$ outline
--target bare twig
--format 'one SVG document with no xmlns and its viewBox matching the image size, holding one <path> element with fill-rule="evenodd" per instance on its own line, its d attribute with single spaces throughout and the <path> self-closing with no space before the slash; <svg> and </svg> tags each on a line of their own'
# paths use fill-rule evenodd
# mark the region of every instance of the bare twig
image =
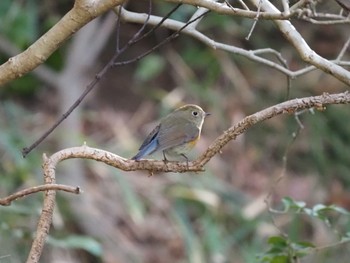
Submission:
<svg viewBox="0 0 350 263">
<path fill-rule="evenodd" d="M 290 6 L 290 10 L 294 11 L 295 10 L 302 8 L 307 5 L 310 0 L 300 0 L 291 7 Z"/>
<path fill-rule="evenodd" d="M 282 0 L 283 9 L 285 14 L 288 15 L 290 14 L 289 1 L 290 0 Z"/>
<path fill-rule="evenodd" d="M 9 205 L 14 201 L 21 198 L 25 197 L 31 194 L 43 191 L 52 190 L 59 191 L 63 191 L 77 194 L 81 193 L 81 189 L 79 187 L 75 187 L 59 184 L 48 184 L 44 185 L 41 185 L 32 187 L 22 190 L 3 198 L 0 198 L 0 205 L 4 206 L 8 206 Z"/>
<path fill-rule="evenodd" d="M 254 19 L 253 25 L 252 26 L 246 38 L 244 39 L 249 40 L 251 36 L 251 35 L 254 30 L 259 19 L 259 17 L 261 13 L 261 0 L 260 0 L 257 10 L 257 14 L 255 18 Z"/>
<path fill-rule="evenodd" d="M 335 20 L 320 20 L 313 18 L 308 17 L 304 17 L 303 20 L 307 21 L 313 24 L 324 25 L 329 25 L 346 24 L 350 24 L 350 20 L 348 19 L 344 19 L 343 17 L 339 19 Z"/>
<path fill-rule="evenodd" d="M 205 11 L 198 16 L 192 19 L 186 23 L 179 29 L 173 33 L 168 37 L 163 40 L 159 43 L 153 47 L 135 58 L 129 60 L 125 60 L 120 62 L 116 62 L 115 61 L 114 66 L 122 66 L 130 64 L 135 62 L 138 61 L 151 53 L 157 49 L 162 46 L 179 36 L 180 33 L 188 26 L 205 16 L 210 11 Z"/>
<path fill-rule="evenodd" d="M 248 6 L 241 0 L 238 0 L 238 1 L 245 10 L 249 10 Z M 226 4 L 230 5 L 228 1 L 225 0 Z"/>
<path fill-rule="evenodd" d="M 340 61 L 343 57 L 350 45 L 350 38 L 349 36 L 346 42 L 343 46 L 336 59 L 336 61 Z"/>
<path fill-rule="evenodd" d="M 286 237 L 288 236 L 277 224 L 275 220 L 274 215 L 279 213 L 281 212 L 272 208 L 272 202 L 271 197 L 272 197 L 279 182 L 284 178 L 286 174 L 288 161 L 288 157 L 290 150 L 291 147 L 297 138 L 303 128 L 302 124 L 301 124 L 299 119 L 297 119 L 298 126 L 296 130 L 292 133 L 292 137 L 285 149 L 284 156 L 283 154 L 282 161 L 282 168 L 281 172 L 278 176 L 278 177 L 274 179 L 269 191 L 264 200 L 268 212 L 273 225 L 278 230 L 280 234 Z"/>
<path fill-rule="evenodd" d="M 256 54 L 271 54 L 275 56 L 282 66 L 289 70 L 289 67 L 287 62 L 280 53 L 273 49 L 267 48 L 265 49 L 261 49 L 253 51 Z M 285 100 L 288 100 L 290 97 L 290 93 L 292 85 L 292 77 L 288 74 L 286 74 L 287 80 L 287 90 L 285 98 Z"/>
<path fill-rule="evenodd" d="M 116 42 L 115 47 L 116 45 L 115 52 L 120 52 L 120 21 L 121 23 L 120 19 L 120 15 L 122 8 L 122 6 L 118 6 L 117 8 L 118 10 L 117 14 L 116 29 Z"/>
<path fill-rule="evenodd" d="M 150 30 L 143 35 L 142 38 L 142 39 L 146 37 L 152 33 L 164 24 L 165 21 L 169 19 L 169 17 L 183 4 L 178 4 L 166 15 Z M 150 14 L 147 16 L 147 20 L 144 21 L 145 26 L 147 24 L 149 20 L 151 16 Z M 122 10 L 125 11 L 125 9 Z M 120 14 L 121 16 L 123 15 L 121 14 Z M 141 40 L 140 38 L 139 40 Z"/>
</svg>

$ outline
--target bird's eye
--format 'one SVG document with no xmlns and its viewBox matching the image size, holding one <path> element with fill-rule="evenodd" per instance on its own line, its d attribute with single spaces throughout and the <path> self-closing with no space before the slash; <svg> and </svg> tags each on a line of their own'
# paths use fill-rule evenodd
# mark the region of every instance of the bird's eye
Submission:
<svg viewBox="0 0 350 263">
<path fill-rule="evenodd" d="M 198 114 L 198 112 L 197 111 L 193 111 L 192 114 L 193 116 L 197 116 Z"/>
</svg>

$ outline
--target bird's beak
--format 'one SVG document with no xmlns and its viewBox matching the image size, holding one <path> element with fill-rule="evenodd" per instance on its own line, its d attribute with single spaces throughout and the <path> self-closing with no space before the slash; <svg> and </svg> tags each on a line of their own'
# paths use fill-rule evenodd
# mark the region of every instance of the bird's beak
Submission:
<svg viewBox="0 0 350 263">
<path fill-rule="evenodd" d="M 206 117 L 207 117 L 211 115 L 211 113 L 207 113 L 206 111 L 205 116 Z"/>
</svg>

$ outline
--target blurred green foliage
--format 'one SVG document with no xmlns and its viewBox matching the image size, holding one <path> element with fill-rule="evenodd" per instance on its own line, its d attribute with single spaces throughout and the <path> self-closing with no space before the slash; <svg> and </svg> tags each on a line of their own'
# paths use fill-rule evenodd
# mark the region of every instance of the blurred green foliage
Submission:
<svg viewBox="0 0 350 263">
<path fill-rule="evenodd" d="M 47 241 L 50 245 L 61 248 L 70 249 L 81 249 L 85 250 L 96 257 L 100 257 L 102 254 L 102 249 L 101 244 L 94 239 L 88 236 L 68 235 L 67 237 L 63 238 L 55 238 L 51 236 L 49 237 Z"/>
<path fill-rule="evenodd" d="M 1 20 L 0 27 L 0 35 L 11 44 L 13 50 L 23 50 L 30 46 L 43 33 L 54 25 L 58 21 L 58 17 L 50 9 L 46 10 L 49 6 L 43 5 L 40 1 L 34 0 L 22 1 L 2 0 L 0 3 L 0 16 Z M 30 97 L 35 97 L 40 90 L 42 83 L 32 74 L 28 74 L 5 85 L 5 88 L 0 89 L 0 98 L 9 98 L 18 97 L 30 99 Z M 56 70 L 62 69 L 64 61 L 64 47 L 52 54 L 46 62 L 45 65 Z M 4 63 L 10 56 L 9 54 L 4 54 L 0 53 L 0 64 Z M 63 7 L 65 3 L 61 1 L 61 7 Z"/>
<path fill-rule="evenodd" d="M 15 1 L 8 0 L 4 0 L 0 2 L 0 18 L 1 16 L 0 32 L 5 35 L 11 40 L 18 45 L 19 48 L 25 48 L 30 43 L 36 40 L 38 36 L 38 21 L 39 23 L 38 8 L 37 1 L 30 0 L 22 3 Z"/>
<path fill-rule="evenodd" d="M 0 128 L 1 126 L 0 136 L 0 196 L 4 197 L 18 190 L 29 186 L 33 186 L 42 183 L 37 177 L 41 174 L 40 163 L 41 161 L 40 154 L 33 154 L 26 159 L 21 156 L 21 149 L 25 143 L 24 139 L 27 135 L 24 129 L 20 129 L 25 125 L 25 119 L 28 113 L 26 110 L 11 102 L 5 101 L 0 101 Z M 42 202 L 42 197 L 37 195 L 26 198 L 20 202 L 13 202 L 11 206 L 5 207 L 0 206 L 0 257 L 4 255 L 10 255 L 9 260 L 16 262 L 23 262 L 30 248 L 28 245 L 32 239 L 32 227 L 36 226 L 36 221 L 39 215 Z"/>
<path fill-rule="evenodd" d="M 10 42 L 11 40 L 13 46 L 19 49 L 24 49 L 38 37 L 38 25 L 39 21 L 37 1 L 27 1 L 23 3 L 20 3 L 16 1 L 5 0 L 0 2 L 0 15 L 1 19 L 0 28 L 0 34 L 4 35 Z M 38 81 L 32 77 L 26 76 L 17 80 L 15 84 L 11 83 L 9 88 L 1 89 L 0 96 L 11 94 L 20 94 L 26 96 L 32 95 L 37 89 L 38 85 Z M 0 62 L 5 62 L 5 57 L 0 55 Z"/>
<path fill-rule="evenodd" d="M 335 231 L 338 236 L 338 242 L 330 245 L 335 246 L 350 242 L 348 229 L 347 228 L 349 224 L 349 212 L 343 208 L 335 205 L 331 205 L 327 206 L 322 204 L 317 204 L 311 208 L 307 208 L 305 202 L 301 201 L 296 201 L 289 197 L 284 197 L 282 201 L 284 207 L 282 211 L 283 214 L 287 213 L 292 214 L 306 214 L 314 220 L 320 220 L 333 231 Z M 318 250 L 314 243 L 307 241 L 293 241 L 292 235 L 286 235 L 282 236 L 270 236 L 267 241 L 270 247 L 263 255 L 259 257 L 259 262 L 287 262 L 299 262 L 301 258 L 314 253 Z M 335 229 L 340 226 L 344 228 L 342 232 Z M 339 224 L 331 223 L 335 217 L 338 223 Z M 340 219 L 342 215 L 345 219 L 345 221 Z M 328 260 L 324 259 L 326 263 Z M 294 237 L 295 233 L 293 233 Z"/>
<path fill-rule="evenodd" d="M 144 82 L 148 81 L 155 78 L 160 74 L 164 68 L 165 64 L 165 60 L 160 56 L 156 54 L 150 54 L 150 55 L 141 60 L 138 67 L 137 66 L 137 71 L 135 72 L 135 76 L 139 81 Z"/>
</svg>

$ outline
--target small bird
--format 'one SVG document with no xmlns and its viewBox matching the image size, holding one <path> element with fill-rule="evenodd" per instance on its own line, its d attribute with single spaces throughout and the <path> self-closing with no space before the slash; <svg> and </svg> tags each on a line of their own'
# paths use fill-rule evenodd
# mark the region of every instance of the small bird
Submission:
<svg viewBox="0 0 350 263">
<path fill-rule="evenodd" d="M 182 155 L 188 163 L 188 157 L 184 154 L 192 149 L 200 138 L 201 131 L 204 120 L 211 113 L 206 113 L 200 106 L 189 104 L 179 108 L 160 120 L 160 122 L 147 137 L 139 148 L 139 152 L 131 159 L 137 161 L 146 156 L 153 154 L 154 152 L 161 151 L 163 152 L 164 161 L 167 161 L 166 154 L 171 155 Z"/>
</svg>

